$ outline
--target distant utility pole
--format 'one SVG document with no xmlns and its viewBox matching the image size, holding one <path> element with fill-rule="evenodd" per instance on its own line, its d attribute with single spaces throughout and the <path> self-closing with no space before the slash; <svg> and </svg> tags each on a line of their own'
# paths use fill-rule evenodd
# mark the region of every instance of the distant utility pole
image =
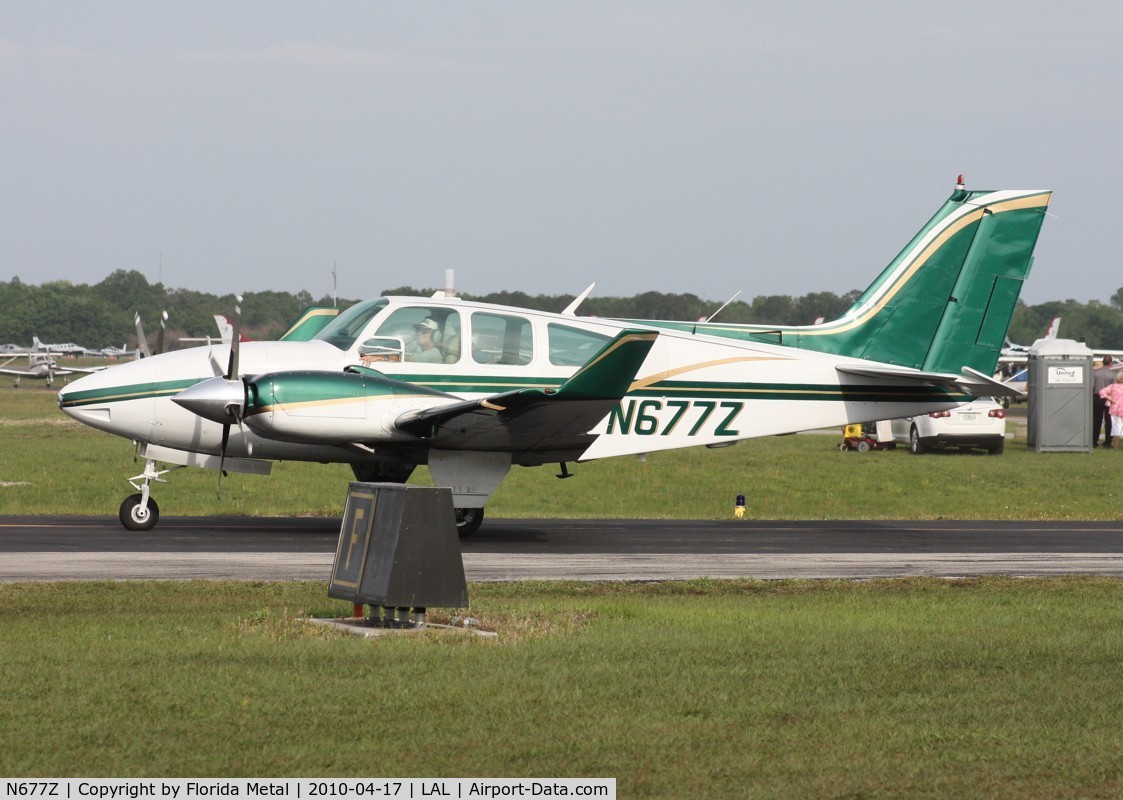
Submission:
<svg viewBox="0 0 1123 800">
<path fill-rule="evenodd" d="M 336 264 L 337 263 L 333 262 L 332 276 L 333 280 L 333 307 L 337 307 L 337 281 Z"/>
</svg>

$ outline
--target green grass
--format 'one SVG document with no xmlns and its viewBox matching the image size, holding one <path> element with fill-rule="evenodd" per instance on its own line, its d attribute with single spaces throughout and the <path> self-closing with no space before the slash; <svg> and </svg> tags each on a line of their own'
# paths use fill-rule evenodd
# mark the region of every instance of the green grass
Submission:
<svg viewBox="0 0 1123 800">
<path fill-rule="evenodd" d="M 6 699 L 0 707 L 0 774 L 34 776 L 616 776 L 621 797 L 1114 797 L 1123 791 L 1123 698 L 1117 688 L 1123 633 L 1123 584 L 1108 579 L 923 581 L 749 582 L 494 585 L 473 587 L 473 614 L 501 634 L 496 641 L 445 633 L 361 641 L 297 622 L 304 612 L 341 613 L 320 584 L 126 583 L 0 585 L 0 670 Z"/>
<path fill-rule="evenodd" d="M 837 452 L 840 435 L 803 435 L 749 440 L 735 447 L 713 450 L 702 448 L 651 454 L 645 459 L 622 457 L 572 466 L 574 478 L 557 480 L 557 465 L 513 469 L 487 506 L 488 517 L 645 518 L 721 519 L 730 517 L 737 494 L 747 495 L 750 517 L 762 519 L 954 518 L 969 519 L 1118 519 L 1123 495 L 1116 473 L 1123 467 L 1123 452 L 1101 450 L 1090 453 L 1038 453 L 1027 451 L 1024 438 L 1009 440 L 1005 455 L 941 453 L 917 457 L 903 449 L 864 454 Z M 123 480 L 144 470 L 128 441 L 92 430 L 63 416 L 55 407 L 52 391 L 0 389 L 0 514 L 62 513 L 115 515 L 122 499 L 134 490 Z M 216 472 L 191 469 L 171 472 L 168 485 L 154 485 L 154 494 L 164 515 L 339 515 L 352 474 L 346 466 L 286 462 L 274 464 L 272 476 L 231 475 L 222 482 L 221 500 L 216 498 Z M 417 483 L 429 482 L 428 470 L 419 467 L 412 480 Z M 1024 426 L 1009 425 L 1024 437 Z"/>
</svg>

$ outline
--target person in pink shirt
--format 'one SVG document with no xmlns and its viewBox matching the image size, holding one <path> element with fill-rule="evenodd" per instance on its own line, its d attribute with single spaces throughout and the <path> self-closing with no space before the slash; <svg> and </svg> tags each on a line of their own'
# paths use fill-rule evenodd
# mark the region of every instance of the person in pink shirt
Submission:
<svg viewBox="0 0 1123 800">
<path fill-rule="evenodd" d="M 1123 370 L 1116 374 L 1115 382 L 1100 390 L 1099 396 L 1107 401 L 1108 409 L 1111 420 L 1111 433 L 1113 441 L 1111 446 L 1115 449 L 1119 448 L 1120 436 L 1123 436 Z"/>
</svg>

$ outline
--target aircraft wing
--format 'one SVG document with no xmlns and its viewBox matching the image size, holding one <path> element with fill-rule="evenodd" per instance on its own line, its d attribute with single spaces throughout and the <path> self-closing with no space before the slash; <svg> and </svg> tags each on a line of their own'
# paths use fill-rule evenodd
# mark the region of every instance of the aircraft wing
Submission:
<svg viewBox="0 0 1123 800">
<path fill-rule="evenodd" d="M 102 366 L 89 368 L 70 367 L 50 369 L 50 374 L 55 377 L 65 376 L 71 374 L 82 373 L 86 374 L 101 371 L 107 367 Z M 27 370 L 13 369 L 5 367 L 0 367 L 0 375 L 36 378 L 44 378 L 48 376 L 46 372 L 36 372 Z"/>
<path fill-rule="evenodd" d="M 837 365 L 836 370 L 840 373 L 878 379 L 889 379 L 895 381 L 913 382 L 928 386 L 937 386 L 978 397 L 987 396 L 1001 398 L 1022 399 L 1026 395 L 1014 388 L 968 367 L 964 367 L 960 375 L 948 373 L 927 372 L 901 367 L 874 365 L 855 365 Z"/>
<path fill-rule="evenodd" d="M 505 450 L 514 452 L 583 449 L 594 438 L 587 433 L 614 408 L 628 390 L 658 335 L 655 331 L 625 330 L 620 333 L 557 389 L 523 389 L 402 414 L 395 422 L 395 428 L 428 440 L 433 447 L 461 450 Z"/>
<path fill-rule="evenodd" d="M 79 367 L 69 366 L 53 370 L 54 375 L 83 374 L 90 374 L 102 371 L 107 368 L 108 364 L 92 367 Z"/>
</svg>

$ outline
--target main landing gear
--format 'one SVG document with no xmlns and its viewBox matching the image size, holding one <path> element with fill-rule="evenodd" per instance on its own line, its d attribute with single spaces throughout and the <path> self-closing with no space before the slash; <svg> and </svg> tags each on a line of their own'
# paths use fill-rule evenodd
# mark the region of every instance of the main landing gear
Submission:
<svg viewBox="0 0 1123 800">
<path fill-rule="evenodd" d="M 151 482 L 168 483 L 162 476 L 170 472 L 184 468 L 184 465 L 175 465 L 163 470 L 157 470 L 157 462 L 153 459 L 146 459 L 143 473 L 127 480 L 138 492 L 125 498 L 119 509 L 119 519 L 126 529 L 136 531 L 147 531 L 153 529 L 159 521 L 160 511 L 157 503 L 151 496 Z M 455 508 L 455 520 L 458 537 L 465 538 L 472 536 L 480 527 L 484 518 L 484 508 Z"/>
<path fill-rule="evenodd" d="M 455 518 L 457 531 L 459 538 L 467 538 L 471 536 L 478 530 L 482 523 L 484 518 L 484 508 L 455 508 Z"/>
<path fill-rule="evenodd" d="M 119 518 L 123 526 L 128 530 L 141 531 L 151 530 L 159 520 L 159 507 L 150 494 L 150 485 L 152 481 L 167 483 L 161 476 L 169 472 L 182 468 L 182 466 L 173 466 L 165 470 L 156 470 L 156 460 L 146 459 L 144 473 L 127 480 L 139 493 L 126 497 L 119 508 Z M 137 482 L 143 480 L 143 484 Z"/>
</svg>

